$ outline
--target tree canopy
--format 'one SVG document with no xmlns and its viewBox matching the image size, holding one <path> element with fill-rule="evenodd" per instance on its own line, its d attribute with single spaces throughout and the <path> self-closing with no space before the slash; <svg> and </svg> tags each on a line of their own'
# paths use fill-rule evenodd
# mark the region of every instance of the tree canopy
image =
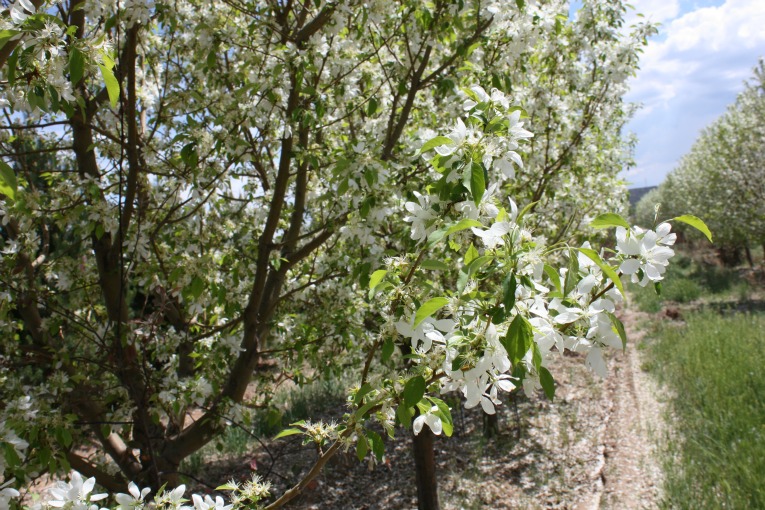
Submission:
<svg viewBox="0 0 765 510">
<path fill-rule="evenodd" d="M 625 192 L 617 174 L 630 160 L 632 141 L 621 132 L 631 110 L 621 99 L 652 25 L 623 28 L 624 2 L 590 0 L 570 19 L 568 2 L 334 1 L 109 2 L 19 0 L 3 8 L 0 38 L 4 124 L 1 132 L 0 345 L 0 474 L 17 486 L 44 472 L 58 473 L 71 467 L 111 491 L 179 484 L 178 463 L 219 435 L 229 422 L 248 423 L 253 408 L 268 407 L 274 387 L 288 378 L 298 383 L 350 369 L 359 375 L 345 422 L 337 426 L 290 429 L 326 446 L 325 455 L 353 443 L 360 457 L 382 455 L 384 439 L 367 425 L 373 420 L 391 435 L 398 424 L 450 434 L 451 414 L 437 393 L 458 390 L 470 405 L 493 413 L 498 391 L 542 389 L 552 398 L 555 383 L 545 364 L 553 351 L 578 350 L 597 373 L 605 373 L 602 348 L 623 345 L 623 330 L 613 313 L 621 285 L 617 269 L 644 282 L 661 280 L 673 239 L 664 225 L 656 231 L 632 230 L 619 215 Z M 619 249 L 614 257 L 580 240 L 596 217 L 596 227 L 618 227 Z M 81 445 L 93 446 L 95 454 L 82 455 Z"/>
<path fill-rule="evenodd" d="M 761 59 L 744 89 L 721 117 L 703 130 L 691 149 L 654 193 L 647 194 L 637 206 L 637 221 L 643 224 L 653 224 L 654 204 L 661 204 L 662 215 L 670 215 L 684 211 L 702 218 L 715 233 L 720 243 L 729 247 L 742 247 L 765 242 L 765 212 L 762 206 L 765 195 L 765 112 L 765 63 Z"/>
</svg>

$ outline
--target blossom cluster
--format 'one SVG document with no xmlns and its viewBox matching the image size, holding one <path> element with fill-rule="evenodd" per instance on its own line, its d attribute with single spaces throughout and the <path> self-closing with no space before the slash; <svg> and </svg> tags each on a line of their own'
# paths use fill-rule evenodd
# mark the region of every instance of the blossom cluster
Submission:
<svg viewBox="0 0 765 510">
<path fill-rule="evenodd" d="M 141 488 L 131 481 L 128 485 L 128 493 L 115 493 L 113 505 L 108 503 L 109 494 L 105 493 L 93 494 L 97 482 L 94 477 L 84 479 L 80 473 L 73 471 L 68 481 L 59 480 L 53 487 L 47 490 L 43 499 L 29 506 L 30 510 L 48 510 L 52 509 L 73 510 L 141 510 L 147 508 L 162 510 L 229 510 L 245 506 L 258 509 L 258 502 L 270 496 L 270 484 L 255 476 L 249 481 L 242 485 L 232 482 L 218 488 L 230 492 L 231 502 L 227 503 L 219 494 L 213 498 L 209 495 L 192 494 L 190 500 L 185 498 L 186 488 L 183 484 L 169 490 L 162 490 L 152 498 L 147 498 L 150 492 L 149 488 Z M 10 500 L 20 497 L 19 491 L 7 487 L 4 483 L 0 488 L 0 510 L 8 510 Z"/>
<path fill-rule="evenodd" d="M 623 299 L 621 274 L 643 284 L 661 279 L 673 251 L 668 247 L 676 241 L 668 223 L 660 224 L 655 231 L 622 226 L 625 221 L 616 215 L 616 249 L 606 261 L 604 251 L 596 252 L 587 241 L 583 246 L 547 249 L 545 239 L 532 233 L 525 225 L 531 213 L 522 216 L 512 199 L 502 206 L 492 189 L 513 176 L 507 170 L 508 160 L 521 167 L 518 155 L 519 142 L 533 136 L 523 128 L 519 110 L 511 108 L 509 98 L 495 89 L 489 94 L 477 85 L 466 91 L 467 122 L 460 119 L 448 137 L 435 138 L 423 146 L 436 152 L 429 160 L 443 177 L 441 186 L 461 187 L 464 198 L 447 205 L 440 197 L 446 194 L 436 185 L 426 188 L 430 193 L 412 192 L 416 200 L 404 203 L 409 214 L 404 219 L 411 223 L 411 236 L 430 257 L 447 257 L 453 249 L 464 254 L 456 287 L 441 289 L 444 296 L 438 306 L 440 318 L 417 318 L 423 311 L 414 306 L 395 322 L 395 331 L 411 344 L 415 362 L 427 377 L 437 374 L 439 392 L 459 391 L 464 397 L 467 409 L 479 405 L 490 415 L 501 402 L 499 392 L 509 392 L 521 385 L 529 395 L 542 387 L 550 395 L 554 390 L 546 364 L 553 354 L 571 350 L 585 355 L 585 364 L 603 378 L 608 374 L 602 351 L 607 347 L 620 348 L 624 346 L 623 328 L 613 312 Z M 415 419 L 416 433 L 426 424 L 437 434 L 444 428 L 436 405 Z M 505 280 L 503 301 L 490 307 L 486 302 L 493 284 Z M 553 270 L 549 253 L 557 253 L 559 263 L 568 257 L 568 264 Z M 438 244 L 439 238 L 451 236 L 446 252 Z M 495 183 L 477 182 L 486 175 L 499 180 Z M 491 130 L 504 118 L 505 129 Z M 388 265 L 388 273 L 396 272 L 395 265 Z M 428 280 L 430 291 L 438 287 Z"/>
</svg>

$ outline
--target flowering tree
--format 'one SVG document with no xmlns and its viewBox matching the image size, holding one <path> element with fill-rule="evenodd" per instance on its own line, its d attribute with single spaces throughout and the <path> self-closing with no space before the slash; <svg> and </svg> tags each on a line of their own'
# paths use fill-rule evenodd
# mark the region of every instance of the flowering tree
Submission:
<svg viewBox="0 0 765 510">
<path fill-rule="evenodd" d="M 653 214 L 653 205 L 660 202 L 664 214 L 672 214 L 679 211 L 688 211 L 704 219 L 716 233 L 719 242 L 724 246 L 735 249 L 745 248 L 765 242 L 765 216 L 761 207 L 765 196 L 765 170 L 762 164 L 765 152 L 765 63 L 761 60 L 744 90 L 722 116 L 704 130 L 689 152 L 654 194 L 645 196 L 638 205 L 638 221 L 644 221 Z"/>
<path fill-rule="evenodd" d="M 493 413 L 500 393 L 518 387 L 555 393 L 547 358 L 566 349 L 584 353 L 589 367 L 604 375 L 603 348 L 624 345 L 623 330 L 613 313 L 621 287 L 619 271 L 644 283 L 661 279 L 673 239 L 666 223 L 650 231 L 632 228 L 617 214 L 603 214 L 621 192 L 616 179 L 629 145 L 618 135 L 627 113 L 621 101 L 625 78 L 635 69 L 640 44 L 653 28 L 639 25 L 630 37 L 621 36 L 622 3 L 589 1 L 575 20 L 568 20 L 566 4 L 414 2 L 105 2 L 19 0 L 4 8 L 0 35 L 4 115 L 0 176 L 2 231 L 0 338 L 2 502 L 36 474 L 75 470 L 81 473 L 54 491 L 53 507 L 91 505 L 94 482 L 115 493 L 120 507 L 140 507 L 147 495 L 140 487 L 178 486 L 180 462 L 216 437 L 230 422 L 248 423 L 250 407 L 267 406 L 276 382 L 340 370 L 338 356 L 357 369 L 359 383 L 350 389 L 351 408 L 340 425 L 304 423 L 281 434 L 303 434 L 320 446 L 321 456 L 299 484 L 271 504 L 274 508 L 292 499 L 339 449 L 354 447 L 359 457 L 381 458 L 385 444 L 373 423 L 392 436 L 398 424 L 418 434 L 451 434 L 451 414 L 439 393 L 461 391 L 468 405 Z M 618 227 L 615 253 L 571 242 L 592 219 L 592 227 Z M 268 493 L 265 483 L 233 488 L 235 505 L 256 504 Z M 157 494 L 158 506 L 182 507 L 182 489 Z M 200 510 L 224 503 L 195 496 L 191 501 Z M 80 445 L 94 445 L 94 455 L 83 455 Z"/>
</svg>

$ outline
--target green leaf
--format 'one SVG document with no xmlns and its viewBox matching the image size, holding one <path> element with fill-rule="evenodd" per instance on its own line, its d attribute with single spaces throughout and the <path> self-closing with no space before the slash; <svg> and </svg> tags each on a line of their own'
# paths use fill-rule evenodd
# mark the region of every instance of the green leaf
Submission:
<svg viewBox="0 0 765 510">
<path fill-rule="evenodd" d="M 382 269 L 374 271 L 370 277 L 369 284 L 369 289 L 372 290 L 376 288 L 379 283 L 380 283 L 387 274 L 387 270 Z"/>
<path fill-rule="evenodd" d="M 506 312 L 509 312 L 514 306 L 516 298 L 515 299 L 515 294 L 517 287 L 517 282 L 515 278 L 515 275 L 511 273 L 508 277 L 506 277 L 503 283 L 503 303 L 505 307 Z"/>
<path fill-rule="evenodd" d="M 73 439 L 71 433 L 67 428 L 61 428 L 57 430 L 58 434 L 57 435 L 60 442 L 64 447 L 68 448 L 72 443 Z"/>
<path fill-rule="evenodd" d="M 451 436 L 453 432 L 453 421 L 450 410 L 448 406 L 443 400 L 434 397 L 429 399 L 438 407 L 438 411 L 435 414 L 441 419 L 444 433 L 447 437 Z"/>
<path fill-rule="evenodd" d="M 114 68 L 115 64 L 115 62 L 111 55 L 110 56 L 107 52 L 101 51 L 99 53 L 102 59 L 103 64 L 106 68 L 110 70 Z"/>
<path fill-rule="evenodd" d="M 354 404 L 358 405 L 369 392 L 373 390 L 372 385 L 368 383 L 364 383 L 361 387 L 356 393 L 354 397 Z"/>
<path fill-rule="evenodd" d="M 463 219 L 455 224 L 449 227 L 446 231 L 445 235 L 448 236 L 454 233 L 473 227 L 482 227 L 482 225 L 479 221 L 475 220 L 467 219 Z"/>
<path fill-rule="evenodd" d="M 421 268 L 429 270 L 440 270 L 445 271 L 451 269 L 448 265 L 440 261 L 429 259 L 431 260 L 426 260 L 421 263 Z"/>
<path fill-rule="evenodd" d="M 0 30 L 0 48 L 1 48 L 12 38 L 18 34 L 19 34 L 19 31 L 13 30 Z"/>
<path fill-rule="evenodd" d="M 431 233 L 428 237 L 428 244 L 432 246 L 447 236 L 459 231 L 472 227 L 482 227 L 481 223 L 475 220 L 468 219 L 464 219 L 448 227 L 439 229 Z"/>
<path fill-rule="evenodd" d="M 8 197 L 11 201 L 15 201 L 17 186 L 17 180 L 14 172 L 12 168 L 2 160 L 0 160 L 0 193 Z"/>
<path fill-rule="evenodd" d="M 710 242 L 712 242 L 712 233 L 703 221 L 699 218 L 695 216 L 691 215 L 684 215 L 673 218 L 671 221 L 679 221 L 687 224 L 695 228 L 701 232 L 707 237 Z"/>
<path fill-rule="evenodd" d="M 539 375 L 540 383 L 548 399 L 552 401 L 554 399 L 555 391 L 555 383 L 553 378 L 550 372 L 544 367 L 540 367 L 539 371 Z"/>
<path fill-rule="evenodd" d="M 107 91 L 110 101 L 112 107 L 116 107 L 119 100 L 120 92 L 120 86 L 112 70 L 101 64 L 99 66 Z"/>
<path fill-rule="evenodd" d="M 484 168 L 479 164 L 474 162 L 471 166 L 470 175 L 470 190 L 476 207 L 480 202 L 485 192 L 486 186 Z"/>
<path fill-rule="evenodd" d="M 497 306 L 489 309 L 488 312 L 491 318 L 493 324 L 498 325 L 504 322 L 507 314 L 507 310 L 502 307 Z"/>
<path fill-rule="evenodd" d="M 289 428 L 282 431 L 273 438 L 277 439 L 289 436 L 303 433 L 303 430 L 296 428 Z"/>
<path fill-rule="evenodd" d="M 627 338 L 624 326 L 622 322 L 612 313 L 606 312 L 608 316 L 611 321 L 613 329 L 617 332 L 622 341 L 623 349 L 626 349 L 627 342 Z"/>
<path fill-rule="evenodd" d="M 445 136 L 436 136 L 430 140 L 425 143 L 421 148 L 419 152 L 421 154 L 428 152 L 436 147 L 444 145 L 454 143 L 451 139 Z"/>
<path fill-rule="evenodd" d="M 80 82 L 84 74 L 85 62 L 85 57 L 83 53 L 76 48 L 72 48 L 69 58 L 69 72 L 72 85 L 75 86 Z"/>
<path fill-rule="evenodd" d="M 578 257 L 570 250 L 569 257 L 569 265 L 568 270 L 566 274 L 564 285 L 564 290 L 563 294 L 566 296 L 575 288 L 578 282 L 579 270 Z"/>
<path fill-rule="evenodd" d="M 494 260 L 494 257 L 490 255 L 486 255 L 477 258 L 471 261 L 471 262 L 467 267 L 467 276 L 470 277 L 474 275 L 480 268 L 490 263 Z"/>
<path fill-rule="evenodd" d="M 425 319 L 429 317 L 442 307 L 449 303 L 449 299 L 445 297 L 436 297 L 427 301 L 418 309 L 416 313 L 413 327 L 415 328 Z"/>
<path fill-rule="evenodd" d="M 236 485 L 229 483 L 219 486 L 214 490 L 219 491 L 234 491 L 238 489 Z M 162 492 L 161 490 L 160 493 Z"/>
<path fill-rule="evenodd" d="M 555 286 L 558 291 L 562 293 L 563 290 L 561 285 L 560 276 L 558 272 L 553 268 L 549 265 L 545 264 L 544 267 L 544 271 L 548 277 Z"/>
<path fill-rule="evenodd" d="M 441 417 L 441 428 L 443 431 L 445 436 L 447 437 L 451 437 L 454 432 L 454 425 L 450 423 L 445 422 L 443 417 L 440 412 L 436 413 L 436 414 L 440 419 Z"/>
<path fill-rule="evenodd" d="M 374 407 L 380 403 L 375 400 L 371 400 L 359 409 L 355 414 L 355 419 L 360 420 Z"/>
<path fill-rule="evenodd" d="M 204 289 L 204 281 L 200 278 L 195 276 L 192 281 L 189 287 L 189 291 L 194 300 L 195 299 L 199 298 L 202 293 Z"/>
<path fill-rule="evenodd" d="M 464 258 L 464 262 L 465 266 L 469 266 L 472 261 L 479 257 L 479 253 L 472 243 L 471 243 L 466 252 Z"/>
<path fill-rule="evenodd" d="M 410 407 L 402 403 L 398 406 L 396 411 L 396 415 L 399 421 L 403 427 L 408 428 L 410 425 L 413 417 L 413 413 Z"/>
<path fill-rule="evenodd" d="M 535 201 L 525 206 L 520 212 L 517 216 L 516 221 L 516 223 L 520 223 L 522 219 L 539 201 Z"/>
<path fill-rule="evenodd" d="M 381 356 L 383 363 L 390 359 L 394 351 L 394 341 L 390 338 L 386 338 L 382 346 L 381 351 Z"/>
<path fill-rule="evenodd" d="M 407 407 L 412 407 L 418 403 L 424 396 L 426 389 L 426 383 L 423 377 L 418 375 L 406 382 L 403 392 L 404 404 Z"/>
<path fill-rule="evenodd" d="M 382 438 L 377 432 L 370 430 L 366 431 L 367 437 L 371 445 L 371 449 L 378 461 L 381 461 L 384 454 L 384 443 Z"/>
<path fill-rule="evenodd" d="M 348 190 L 349 188 L 349 181 L 348 177 L 345 177 L 340 183 L 337 189 L 337 195 L 340 196 L 344 195 Z"/>
<path fill-rule="evenodd" d="M 614 284 L 621 294 L 626 298 L 622 283 L 617 273 L 611 266 L 601 259 L 597 252 L 588 248 L 578 248 L 578 250 L 592 260 Z"/>
<path fill-rule="evenodd" d="M 368 102 L 366 112 L 368 116 L 372 115 L 377 111 L 378 103 L 377 99 L 375 97 L 371 97 Z"/>
<path fill-rule="evenodd" d="M 506 350 L 513 365 L 516 365 L 526 354 L 533 344 L 533 332 L 531 324 L 521 315 L 516 315 L 509 327 L 506 335 L 500 339 L 503 346 Z"/>
<path fill-rule="evenodd" d="M 593 220 L 590 224 L 593 228 L 607 228 L 619 226 L 629 229 L 630 225 L 626 221 L 624 218 L 617 214 L 613 213 L 606 213 L 600 215 Z"/>
<path fill-rule="evenodd" d="M 356 451 L 358 460 L 362 461 L 368 452 L 369 450 L 369 446 L 366 437 L 363 435 L 359 435 Z"/>
<path fill-rule="evenodd" d="M 539 372 L 542 367 L 542 356 L 538 346 L 536 343 L 532 342 L 532 364 L 534 368 Z"/>
</svg>

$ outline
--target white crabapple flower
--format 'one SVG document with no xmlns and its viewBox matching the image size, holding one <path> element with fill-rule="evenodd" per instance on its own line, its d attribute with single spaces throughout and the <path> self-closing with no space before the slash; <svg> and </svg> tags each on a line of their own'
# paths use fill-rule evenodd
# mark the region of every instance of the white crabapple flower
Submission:
<svg viewBox="0 0 765 510">
<path fill-rule="evenodd" d="M 0 485 L 0 510 L 8 510 L 10 506 L 10 500 L 14 498 L 18 498 L 20 495 L 19 491 L 9 486 L 16 480 L 11 478 L 10 480 Z"/>
<path fill-rule="evenodd" d="M 468 129 L 461 118 L 457 118 L 454 129 L 447 136 L 451 141 L 450 143 L 435 147 L 434 149 L 440 156 L 448 156 L 454 153 L 464 142 L 468 135 Z"/>
<path fill-rule="evenodd" d="M 480 102 L 481 103 L 493 102 L 505 109 L 509 108 L 509 101 L 506 95 L 494 87 L 491 91 L 491 95 L 487 94 L 483 88 L 477 85 L 470 87 L 470 89 L 477 97 L 479 102 L 477 102 L 471 98 L 467 98 L 463 103 L 463 108 L 465 111 L 469 111 Z"/>
<path fill-rule="evenodd" d="M 520 121 L 521 115 L 521 110 L 517 109 L 510 114 L 508 118 L 509 122 L 509 129 L 508 133 L 511 140 L 509 148 L 513 150 L 518 147 L 517 142 L 518 140 L 531 138 L 535 135 L 533 133 L 523 128 L 524 122 Z M 522 163 L 518 166 L 522 167 Z"/>
<path fill-rule="evenodd" d="M 512 225 L 508 222 L 496 222 L 487 230 L 482 230 L 475 227 L 471 227 L 472 232 L 477 236 L 480 237 L 483 243 L 487 249 L 493 249 L 499 245 L 504 245 L 503 236 L 510 232 Z"/>
<path fill-rule="evenodd" d="M 424 425 L 427 425 L 435 435 L 440 435 L 443 430 L 443 425 L 440 417 L 433 413 L 440 411 L 437 406 L 433 406 L 427 413 L 421 414 L 417 417 L 415 419 L 413 423 L 413 430 L 415 435 L 419 435 Z"/>
<path fill-rule="evenodd" d="M 437 217 L 431 207 L 437 200 L 430 196 L 424 196 L 415 190 L 413 193 L 419 202 L 405 202 L 405 208 L 410 214 L 404 217 L 404 221 L 412 223 L 411 230 L 411 238 L 416 241 L 421 241 L 426 239 L 432 229 L 432 223 Z"/>
<path fill-rule="evenodd" d="M 164 506 L 170 510 L 187 510 L 188 508 L 181 505 L 188 500 L 183 498 L 186 488 L 187 487 L 183 484 L 170 491 L 164 491 L 155 498 L 155 505 L 160 508 Z"/>
<path fill-rule="evenodd" d="M 95 486 L 95 477 L 84 480 L 78 472 L 74 471 L 71 477 L 70 482 L 58 481 L 54 487 L 50 489 L 51 500 L 47 503 L 50 507 L 77 510 L 90 510 L 97 509 L 98 505 L 90 505 L 90 504 L 104 499 L 109 495 L 104 493 L 90 495 Z"/>
<path fill-rule="evenodd" d="M 398 333 L 402 336 L 411 339 L 411 345 L 413 350 L 419 350 L 422 352 L 427 352 L 431 349 L 433 342 L 442 345 L 446 343 L 446 338 L 453 330 L 456 324 L 454 320 L 448 319 L 444 319 L 436 320 L 432 318 L 426 318 L 415 328 L 413 327 L 414 323 L 414 317 L 408 320 L 402 319 L 395 323 L 395 327 Z"/>
<path fill-rule="evenodd" d="M 145 498 L 149 493 L 151 489 L 149 488 L 140 489 L 135 483 L 130 482 L 128 486 L 128 490 L 130 494 L 119 493 L 114 496 L 118 504 L 117 510 L 130 510 L 143 508 Z"/>
<path fill-rule="evenodd" d="M 225 502 L 221 496 L 216 496 L 214 501 L 209 495 L 205 495 L 204 499 L 200 496 L 196 494 L 192 494 L 193 508 L 196 510 L 230 510 L 234 505 L 225 505 Z"/>
<path fill-rule="evenodd" d="M 36 9 L 30 0 L 18 0 L 10 6 L 10 16 L 13 22 L 18 25 L 22 24 L 30 15 L 35 13 Z"/>
<path fill-rule="evenodd" d="M 506 351 L 499 341 L 499 334 L 494 324 L 489 324 L 485 331 L 485 343 L 481 354 L 468 369 L 464 370 L 460 367 L 453 371 L 452 366 L 459 353 L 452 347 L 447 348 L 447 353 L 443 368 L 447 376 L 441 387 L 441 393 L 452 391 L 461 391 L 466 399 L 465 408 L 470 409 L 480 404 L 484 411 L 489 414 L 494 414 L 496 405 L 500 405 L 497 395 L 497 389 L 505 390 L 514 388 L 509 377 L 503 377 L 512 367 Z"/>
<path fill-rule="evenodd" d="M 509 151 L 504 157 L 498 158 L 493 161 L 493 167 L 499 171 L 500 175 L 506 179 L 510 179 L 511 180 L 515 178 L 515 166 L 523 168 L 521 156 L 514 151 Z"/>
<path fill-rule="evenodd" d="M 454 207 L 459 214 L 461 218 L 476 220 L 480 218 L 496 218 L 499 213 L 499 209 L 495 204 L 493 198 L 499 191 L 499 184 L 493 183 L 485 190 L 477 207 L 472 199 L 456 203 Z"/>
<path fill-rule="evenodd" d="M 675 253 L 669 246 L 673 245 L 676 239 L 676 234 L 670 234 L 670 225 L 662 222 L 655 231 L 651 230 L 644 230 L 637 227 L 628 230 L 623 227 L 616 227 L 617 251 L 632 258 L 628 258 L 621 263 L 619 270 L 626 275 L 630 275 L 633 283 L 638 283 L 642 286 L 646 286 L 649 281 L 661 281 L 669 260 Z M 640 270 L 644 271 L 642 281 L 638 276 Z"/>
</svg>

